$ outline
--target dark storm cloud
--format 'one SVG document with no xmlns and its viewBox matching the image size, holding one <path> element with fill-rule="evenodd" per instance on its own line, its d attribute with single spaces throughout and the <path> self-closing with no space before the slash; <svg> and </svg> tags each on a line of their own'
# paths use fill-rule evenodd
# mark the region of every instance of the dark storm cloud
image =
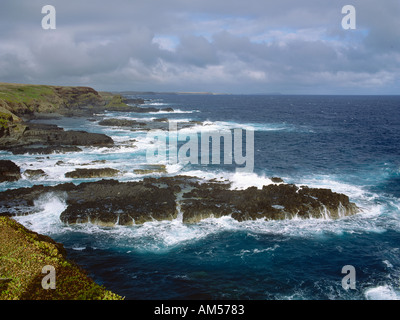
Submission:
<svg viewBox="0 0 400 320">
<path fill-rule="evenodd" d="M 299 93 L 397 93 L 400 75 L 400 38 L 399 1 L 388 0 L 381 4 L 371 0 L 356 0 L 352 3 L 357 9 L 357 30 L 343 30 L 341 26 L 341 9 L 348 1 L 292 0 L 271 1 L 259 0 L 237 1 L 158 0 L 136 1 L 129 0 L 49 1 L 31 0 L 27 1 L 3 0 L 0 5 L 0 81 L 81 85 L 89 85 L 102 90 L 221 91 L 235 93 L 270 92 Z M 43 30 L 41 26 L 41 7 L 47 4 L 54 5 L 57 11 L 57 30 Z"/>
</svg>

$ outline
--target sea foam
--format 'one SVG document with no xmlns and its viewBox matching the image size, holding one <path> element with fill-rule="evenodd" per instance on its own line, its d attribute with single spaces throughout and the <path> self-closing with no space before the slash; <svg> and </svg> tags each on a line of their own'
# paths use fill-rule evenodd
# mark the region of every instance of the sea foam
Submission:
<svg viewBox="0 0 400 320">
<path fill-rule="evenodd" d="M 400 293 L 398 290 L 394 290 L 390 285 L 381 285 L 383 286 L 378 286 L 373 288 L 367 289 L 364 294 L 366 299 L 369 300 L 400 300 Z"/>
</svg>

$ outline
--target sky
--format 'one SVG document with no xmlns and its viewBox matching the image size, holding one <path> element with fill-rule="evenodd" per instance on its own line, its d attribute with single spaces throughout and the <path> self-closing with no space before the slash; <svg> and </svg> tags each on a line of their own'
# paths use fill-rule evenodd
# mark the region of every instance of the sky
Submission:
<svg viewBox="0 0 400 320">
<path fill-rule="evenodd" d="M 400 0 L 301 0 L 112 0 L 0 0 L 0 82 L 89 86 L 102 91 L 208 92 L 238 94 L 400 94 Z M 55 7 L 55 29 L 43 29 L 42 19 L 49 23 L 41 9 L 45 4 Z M 348 15 L 341 10 L 346 5 L 353 5 L 355 9 L 355 29 L 344 29 L 341 21 Z"/>
</svg>

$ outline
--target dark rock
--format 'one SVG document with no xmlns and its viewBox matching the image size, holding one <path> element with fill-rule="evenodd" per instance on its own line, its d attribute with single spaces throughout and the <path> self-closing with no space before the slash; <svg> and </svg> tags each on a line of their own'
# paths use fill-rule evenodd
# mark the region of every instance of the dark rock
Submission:
<svg viewBox="0 0 400 320">
<path fill-rule="evenodd" d="M 168 122 L 169 121 L 168 118 L 156 118 L 158 119 L 153 119 L 154 122 Z"/>
<path fill-rule="evenodd" d="M 140 107 L 136 105 L 132 106 L 126 111 L 140 113 L 161 112 L 159 111 L 166 112 L 173 112 L 174 110 L 174 109 L 170 107 L 159 109 L 161 108 L 151 107 Z M 124 101 L 126 104 L 128 100 L 130 105 L 132 103 L 130 102 L 135 100 L 131 100 L 125 99 Z M 141 100 L 139 101 L 144 103 L 144 100 Z M 143 104 L 141 103 L 134 103 L 137 104 Z"/>
<path fill-rule="evenodd" d="M 23 173 L 29 178 L 34 179 L 35 179 L 47 176 L 45 172 L 41 169 L 34 170 L 28 169 Z"/>
<path fill-rule="evenodd" d="M 63 197 L 67 195 L 67 191 L 73 190 L 76 186 L 70 182 L 66 184 L 62 184 L 52 187 L 40 185 L 36 185 L 32 187 L 28 188 L 10 189 L 0 193 L 0 214 L 6 212 L 10 215 L 26 215 L 38 212 L 40 209 L 35 206 L 35 201 L 41 197 L 49 193 Z"/>
<path fill-rule="evenodd" d="M 83 150 L 78 147 L 74 146 L 59 146 L 37 147 L 31 147 L 33 146 L 27 147 L 22 146 L 20 147 L 11 148 L 10 150 L 14 155 L 27 154 L 51 154 L 56 153 L 56 154 L 60 153 L 75 152 L 80 152 Z"/>
<path fill-rule="evenodd" d="M 9 160 L 0 160 L 0 182 L 4 182 L 6 181 L 10 182 L 19 180 L 21 177 L 20 168 L 13 162 Z"/>
<path fill-rule="evenodd" d="M 120 171 L 115 169 L 109 168 L 97 168 L 93 169 L 77 169 L 73 171 L 69 172 L 68 171 L 65 175 L 66 178 L 76 178 L 80 179 L 89 178 L 93 178 L 112 177 L 117 175 L 121 172 Z"/>
<path fill-rule="evenodd" d="M 141 98 L 127 98 L 123 97 L 122 100 L 124 103 L 132 105 L 143 104 L 145 103 L 145 100 Z"/>
<path fill-rule="evenodd" d="M 30 138 L 34 141 L 39 138 L 39 142 L 44 140 L 50 145 L 59 145 L 82 146 L 113 146 L 113 140 L 109 137 L 103 134 L 84 132 L 86 131 L 70 131 L 50 132 L 36 133 L 30 134 L 31 131 L 29 131 L 25 136 Z"/>
<path fill-rule="evenodd" d="M 175 196 L 172 190 L 153 185 L 144 184 L 140 182 L 135 182 L 121 183 L 113 180 L 111 181 L 101 181 L 94 183 L 81 184 L 77 190 L 70 192 L 67 200 L 68 208 L 61 214 L 60 218 L 63 222 L 72 223 L 76 223 L 89 222 L 106 226 L 118 224 L 123 225 L 130 225 L 134 223 L 138 224 L 154 220 L 170 220 L 176 218 L 177 214 L 175 200 Z"/>
<path fill-rule="evenodd" d="M 0 144 L 0 148 L 6 150 L 19 152 L 19 148 L 35 145 L 47 146 L 60 146 L 64 147 L 71 146 L 97 146 L 106 147 L 113 146 L 114 143 L 112 139 L 106 135 L 97 133 L 91 133 L 83 131 L 65 131 L 61 128 L 55 125 L 41 124 L 30 123 L 25 126 L 21 130 L 10 135 L 5 139 L 1 139 Z"/>
<path fill-rule="evenodd" d="M 139 122 L 134 120 L 122 119 L 111 118 L 109 119 L 104 119 L 97 124 L 104 126 L 108 126 L 129 127 L 133 131 L 140 131 L 161 130 L 169 130 L 169 122 L 168 118 L 160 118 L 147 121 L 145 120 Z M 199 121 L 188 121 L 186 122 L 177 122 L 177 129 L 179 130 L 185 128 L 190 128 L 196 125 L 203 124 Z"/>
<path fill-rule="evenodd" d="M 123 225 L 138 224 L 154 220 L 171 220 L 177 217 L 179 207 L 182 214 L 184 223 L 195 223 L 203 219 L 211 217 L 220 217 L 229 215 L 239 221 L 261 219 L 288 219 L 296 217 L 303 218 L 330 218 L 334 219 L 360 212 L 357 207 L 346 195 L 335 193 L 328 189 L 316 189 L 288 184 L 273 184 L 265 186 L 261 189 L 251 187 L 244 190 L 230 190 L 230 183 L 212 182 L 204 182 L 194 177 L 182 176 L 175 177 L 147 178 L 137 182 L 119 182 L 115 180 L 104 180 L 76 185 L 72 184 L 63 184 L 52 187 L 37 186 L 6 191 L 0 194 L 0 213 L 27 214 L 35 212 L 34 201 L 40 196 L 47 193 L 58 194 L 66 199 L 67 209 L 61 214 L 60 219 L 67 223 L 85 223 L 89 222 L 107 226 L 118 224 Z"/>
<path fill-rule="evenodd" d="M 148 165 L 141 169 L 135 169 L 133 172 L 136 174 L 142 174 L 159 173 L 165 173 L 167 172 L 166 167 L 165 165 Z"/>
<path fill-rule="evenodd" d="M 342 194 L 335 193 L 330 190 L 305 188 L 299 189 L 296 185 L 285 184 L 277 185 L 273 184 L 265 186 L 260 190 L 255 187 L 252 187 L 245 190 L 232 190 L 213 184 L 208 184 L 194 188 L 189 193 L 185 194 L 181 206 L 184 222 L 197 222 L 202 219 L 209 217 L 218 217 L 230 215 L 235 219 L 239 221 L 261 219 L 270 219 L 275 220 L 288 219 L 296 217 L 305 218 L 338 218 L 357 213 L 358 209 L 356 205 L 350 202 L 348 197 Z"/>
<path fill-rule="evenodd" d="M 277 177 L 271 177 L 270 180 L 275 183 L 283 183 L 284 182 L 281 178 Z"/>
<path fill-rule="evenodd" d="M 152 107 L 140 107 L 134 106 L 130 108 L 130 112 L 142 113 L 159 112 L 160 110 L 160 109 Z"/>
<path fill-rule="evenodd" d="M 139 122 L 135 120 L 119 119 L 112 118 L 110 119 L 105 119 L 99 122 L 98 124 L 102 126 L 118 126 L 122 127 L 141 126 L 145 125 L 147 124 L 143 122 Z"/>
</svg>

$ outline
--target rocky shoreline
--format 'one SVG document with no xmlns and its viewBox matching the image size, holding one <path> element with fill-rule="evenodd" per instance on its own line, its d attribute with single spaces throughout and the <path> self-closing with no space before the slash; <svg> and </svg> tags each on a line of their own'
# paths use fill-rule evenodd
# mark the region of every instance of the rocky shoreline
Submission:
<svg viewBox="0 0 400 320">
<path fill-rule="evenodd" d="M 327 218 L 336 219 L 357 213 L 359 209 L 346 195 L 335 193 L 328 189 L 320 189 L 303 186 L 299 187 L 292 184 L 274 183 L 264 186 L 260 189 L 253 187 L 242 190 L 233 190 L 229 182 L 208 182 L 189 176 L 176 176 L 172 177 L 148 178 L 135 182 L 120 182 L 116 180 L 102 180 L 78 184 L 68 183 L 51 186 L 36 185 L 30 188 L 8 190 L 1 193 L 0 208 L 0 215 L 10 216 L 17 215 L 23 215 L 35 213 L 35 200 L 46 194 L 61 197 L 68 207 L 60 214 L 60 220 L 66 224 L 89 223 L 105 226 L 126 225 L 140 224 L 151 221 L 173 220 L 179 217 L 183 223 L 196 223 L 206 218 L 215 217 L 230 216 L 234 219 L 240 221 L 263 219 L 274 220 L 297 218 Z"/>
<path fill-rule="evenodd" d="M 1 193 L 0 215 L 27 214 L 32 213 L 34 200 L 44 193 L 54 192 L 58 193 L 63 192 L 68 207 L 59 218 L 66 223 L 96 223 L 102 225 L 129 225 L 154 220 L 175 219 L 181 214 L 183 223 L 194 223 L 206 218 L 229 216 L 239 221 L 259 219 L 290 219 L 295 217 L 306 218 L 338 218 L 357 213 L 359 209 L 346 195 L 335 193 L 327 189 L 316 189 L 284 183 L 279 177 L 271 177 L 272 183 L 259 189 L 253 187 L 242 190 L 232 190 L 228 182 L 203 181 L 194 177 L 183 176 L 146 178 L 141 181 L 125 183 L 114 180 L 105 180 L 83 183 L 77 185 L 69 183 L 51 187 L 38 185 L 28 188 L 5 191 Z M 18 119 L 26 114 L 33 115 L 21 107 L 7 111 L 16 113 L 8 121 L 18 118 L 16 127 L 10 126 L 0 139 L 0 148 L 16 154 L 43 154 L 73 152 L 81 152 L 83 146 L 98 147 L 114 147 L 114 141 L 106 135 L 81 131 L 66 131 L 55 125 L 32 123 Z M 172 112 L 173 108 L 140 107 L 145 101 L 139 98 L 129 99 L 118 95 L 99 93 L 90 88 L 54 87 L 53 89 L 63 102 L 52 108 L 48 107 L 45 111 L 89 117 L 99 110 L 111 109 L 144 113 L 161 111 Z M 159 118 L 140 121 L 124 119 L 99 119 L 98 124 L 102 126 L 121 127 L 144 131 L 153 129 L 168 130 L 169 118 Z M 115 169 L 105 167 L 93 169 L 78 169 L 66 173 L 65 177 L 75 179 L 100 179 L 117 177 L 121 172 Z M 0 181 L 15 181 L 21 178 L 20 169 L 10 161 L 3 160 L 0 164 Z M 166 173 L 165 167 L 152 167 L 134 170 L 138 174 L 146 174 L 154 172 Z M 46 174 L 40 169 L 32 172 L 26 170 L 25 176 L 31 179 L 35 179 Z M 199 125 L 197 121 L 179 122 L 178 129 Z"/>
<path fill-rule="evenodd" d="M 243 190 L 233 189 L 229 181 L 206 180 L 184 175 L 168 176 L 165 166 L 148 164 L 148 166 L 134 171 L 135 175 L 159 173 L 160 177 L 145 178 L 134 182 L 122 182 L 117 179 L 121 171 L 105 166 L 101 168 L 78 168 L 65 174 L 65 178 L 78 179 L 94 179 L 95 181 L 76 183 L 61 183 L 54 186 L 36 185 L 26 188 L 10 189 L 0 193 L 0 214 L 5 220 L 15 216 L 34 214 L 38 210 L 35 205 L 35 201 L 48 194 L 61 198 L 65 202 L 66 208 L 60 215 L 61 222 L 67 225 L 89 223 L 107 227 L 119 225 L 129 226 L 148 222 L 179 219 L 183 223 L 197 223 L 203 219 L 229 216 L 238 221 L 259 220 L 257 219 L 276 220 L 299 218 L 313 218 L 337 219 L 358 213 L 360 209 L 346 195 L 333 192 L 329 189 L 312 188 L 285 183 L 280 177 L 270 177 L 271 183 L 260 188 L 250 187 Z M 107 135 L 82 131 L 67 131 L 55 125 L 34 123 L 32 119 L 70 116 L 92 118 L 96 112 L 107 110 L 135 112 L 139 113 L 160 112 L 174 112 L 172 108 L 149 108 L 138 106 L 144 103 L 143 99 L 130 99 L 114 94 L 97 92 L 93 89 L 81 87 L 63 87 L 16 85 L 0 84 L 0 89 L 5 92 L 0 99 L 0 150 L 5 150 L 15 154 L 46 155 L 65 152 L 77 153 L 82 152 L 83 147 L 111 148 L 115 146 L 113 139 Z M 168 118 L 159 118 L 140 121 L 121 119 L 103 119 L 93 118 L 102 126 L 127 128 L 133 131 L 168 130 L 169 122 Z M 43 168 L 22 170 L 10 160 L 0 160 L 0 183 L 15 182 L 24 177 L 33 181 L 47 176 Z M 178 122 L 179 129 L 202 124 L 196 121 Z M 58 161 L 55 166 L 63 165 L 63 161 Z"/>
</svg>

